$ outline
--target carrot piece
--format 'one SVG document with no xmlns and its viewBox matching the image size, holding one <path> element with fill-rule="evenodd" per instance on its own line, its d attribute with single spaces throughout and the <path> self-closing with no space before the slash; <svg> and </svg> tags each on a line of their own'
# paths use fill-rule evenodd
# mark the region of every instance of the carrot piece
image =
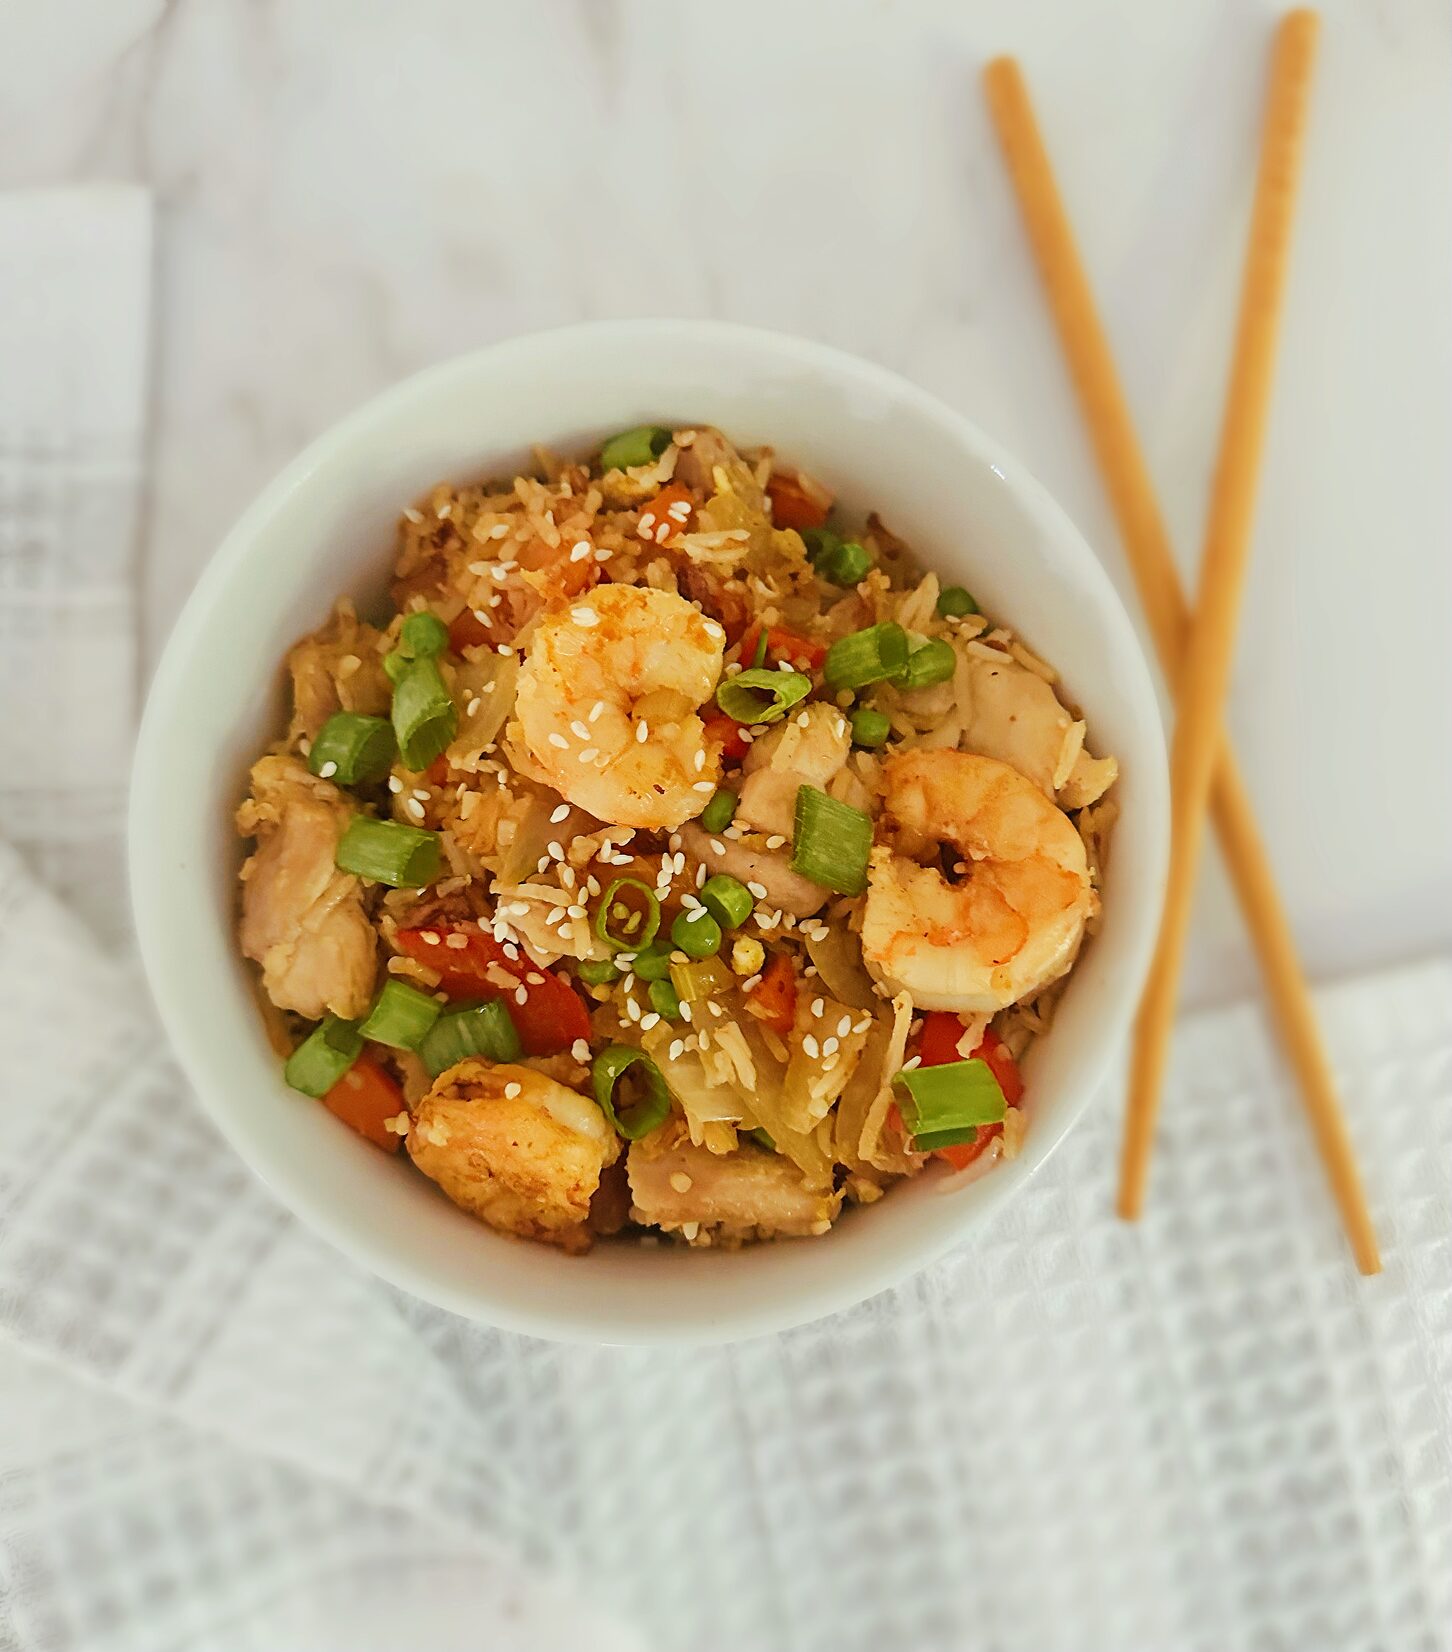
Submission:
<svg viewBox="0 0 1452 1652">
<path fill-rule="evenodd" d="M 403 1139 L 387 1129 L 385 1122 L 405 1110 L 403 1094 L 399 1086 L 374 1057 L 365 1053 L 321 1099 L 324 1106 L 344 1123 L 385 1152 L 395 1153 Z"/>
<path fill-rule="evenodd" d="M 797 983 L 791 959 L 785 953 L 776 953 L 768 962 L 757 985 L 752 989 L 750 996 L 763 1021 L 780 1036 L 785 1037 L 792 1031 L 795 1021 L 797 997 Z"/>
<path fill-rule="evenodd" d="M 784 628 L 767 627 L 767 665 L 774 665 L 783 660 L 798 668 L 814 671 L 820 668 L 826 656 L 827 645 L 803 637 Z M 761 627 L 757 624 L 750 627 L 741 639 L 741 659 L 748 664 L 754 659 L 759 644 Z"/>
<path fill-rule="evenodd" d="M 689 491 L 682 483 L 672 482 L 663 487 L 657 495 L 642 506 L 638 520 L 637 532 L 640 538 L 658 544 L 668 543 L 689 531 L 695 512 L 695 506 Z"/>
<path fill-rule="evenodd" d="M 767 484 L 766 491 L 771 503 L 774 526 L 799 530 L 823 527 L 827 521 L 833 501 L 833 496 L 814 482 L 810 482 L 799 473 L 778 471 L 773 473 Z"/>
</svg>

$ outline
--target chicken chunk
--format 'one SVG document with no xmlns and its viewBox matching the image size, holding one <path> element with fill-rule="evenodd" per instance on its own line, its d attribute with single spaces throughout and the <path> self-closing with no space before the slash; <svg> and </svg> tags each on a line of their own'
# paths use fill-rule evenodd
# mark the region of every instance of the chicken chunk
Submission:
<svg viewBox="0 0 1452 1652">
<path fill-rule="evenodd" d="M 335 867 L 335 848 L 354 810 L 336 786 L 313 776 L 296 758 L 275 755 L 262 758 L 252 769 L 252 795 L 237 812 L 238 832 L 258 840 L 257 850 L 243 865 L 240 940 L 244 954 L 261 964 L 264 991 L 275 1006 L 316 1020 L 328 1012 L 350 1019 L 365 1013 L 372 996 L 377 966 L 375 933 L 366 913 L 359 879 Z"/>
<path fill-rule="evenodd" d="M 370 715 L 387 715 L 392 697 L 379 649 L 381 633 L 358 619 L 350 602 L 341 601 L 325 626 L 295 645 L 287 658 L 293 693 L 293 715 L 289 730 L 290 742 L 315 738 L 330 716 L 341 710 Z"/>
<path fill-rule="evenodd" d="M 808 1190 L 798 1169 L 788 1158 L 747 1144 L 723 1155 L 692 1144 L 684 1130 L 670 1123 L 630 1146 L 627 1161 L 634 1221 L 699 1238 L 701 1231 L 728 1243 L 756 1238 L 818 1235 L 828 1230 L 840 1207 L 840 1193 Z"/>
<path fill-rule="evenodd" d="M 793 837 L 796 793 L 804 783 L 824 790 L 847 762 L 851 747 L 850 727 L 844 715 L 834 705 L 812 703 L 754 742 L 744 762 L 744 779 L 734 819 L 763 833 Z"/>
<path fill-rule="evenodd" d="M 791 869 L 789 848 L 769 850 L 743 839 L 714 837 L 694 822 L 686 822 L 680 829 L 681 845 L 686 854 L 705 866 L 710 874 L 725 873 L 750 886 L 754 883 L 766 891 L 763 904 L 801 918 L 815 914 L 828 900 L 832 892 Z"/>
<path fill-rule="evenodd" d="M 588 1250 L 593 1238 L 586 1219 L 603 1170 L 618 1157 L 619 1142 L 595 1102 L 531 1068 L 470 1058 L 443 1073 L 417 1108 L 406 1140 L 413 1162 L 457 1205 L 501 1232 L 556 1245 L 572 1254 Z"/>
</svg>

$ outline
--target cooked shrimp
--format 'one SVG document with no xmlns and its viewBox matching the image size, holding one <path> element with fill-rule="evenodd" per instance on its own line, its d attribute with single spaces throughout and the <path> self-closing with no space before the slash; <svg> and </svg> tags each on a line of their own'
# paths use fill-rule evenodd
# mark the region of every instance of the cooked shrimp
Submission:
<svg viewBox="0 0 1452 1652">
<path fill-rule="evenodd" d="M 413 1163 L 461 1207 L 500 1231 L 557 1245 L 571 1253 L 589 1249 L 590 1234 L 584 1223 L 602 1171 L 617 1158 L 620 1143 L 594 1101 L 531 1068 L 470 1058 L 442 1073 L 416 1109 L 406 1138 Z"/>
<path fill-rule="evenodd" d="M 518 684 L 515 707 L 523 745 L 544 776 L 567 799 L 601 819 L 637 828 L 672 829 L 699 813 L 715 788 L 720 754 L 707 739 L 697 709 L 709 698 L 720 676 L 725 638 L 722 628 L 677 594 L 610 583 L 544 617 L 534 634 Z"/>
<path fill-rule="evenodd" d="M 874 975 L 894 991 L 907 991 L 917 1008 L 974 1012 L 994 1011 L 1020 1000 L 1065 973 L 1075 957 L 1093 901 L 1084 846 L 1072 823 L 1031 780 L 998 760 L 956 751 L 932 750 L 903 753 L 884 763 L 885 813 L 903 835 L 902 849 L 944 844 L 960 856 L 961 881 L 951 881 L 938 871 L 882 844 L 873 853 L 861 935 L 865 962 Z"/>
<path fill-rule="evenodd" d="M 261 758 L 251 770 L 252 794 L 237 811 L 237 830 L 258 840 L 258 847 L 242 868 L 241 946 L 245 955 L 261 964 L 263 988 L 274 1005 L 314 1019 L 328 1012 L 350 1019 L 365 1013 L 371 999 L 377 969 L 377 938 L 366 911 L 359 880 L 334 865 L 338 840 L 355 812 L 343 793 L 328 781 L 314 777 L 297 758 L 274 755 Z"/>
</svg>

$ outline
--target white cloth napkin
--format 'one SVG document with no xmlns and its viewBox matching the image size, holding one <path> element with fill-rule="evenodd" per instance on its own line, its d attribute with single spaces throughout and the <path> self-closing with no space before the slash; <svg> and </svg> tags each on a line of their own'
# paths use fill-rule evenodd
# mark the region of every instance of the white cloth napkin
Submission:
<svg viewBox="0 0 1452 1652">
<path fill-rule="evenodd" d="M 465 1631 L 480 1610 L 520 1597 L 513 1642 L 490 1620 L 488 1644 L 626 1646 L 632 1636 L 598 1618 L 582 1638 L 578 1612 L 545 1622 L 537 1573 L 520 1573 L 510 1552 L 577 1584 L 666 1648 L 993 1648 L 1001 1652 L 1452 1647 L 1452 1296 L 1452 966 L 1443 961 L 1329 988 L 1319 998 L 1384 1242 L 1386 1273 L 1363 1282 L 1346 1257 L 1284 1073 L 1252 1006 L 1195 1017 L 1179 1029 L 1148 1219 L 1130 1229 L 1109 1214 L 1118 1107 L 1101 1104 L 1008 1211 L 962 1250 L 900 1290 L 811 1328 L 718 1350 L 564 1349 L 462 1323 L 365 1278 L 275 1205 L 204 1121 L 170 1062 L 131 967 L 108 958 L 16 852 L 0 847 L 0 1351 L 0 1650 L 371 1647 L 399 1579 L 419 1579 Z M 412 1605 L 391 1644 L 455 1645 Z M 119 587 L 124 546 L 96 577 Z M 15 765 L 0 726 L 0 789 Z"/>
</svg>

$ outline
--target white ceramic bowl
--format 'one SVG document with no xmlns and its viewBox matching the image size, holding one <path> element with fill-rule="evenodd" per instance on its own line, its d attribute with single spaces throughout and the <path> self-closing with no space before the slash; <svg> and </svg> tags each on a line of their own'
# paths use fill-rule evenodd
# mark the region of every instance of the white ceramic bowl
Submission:
<svg viewBox="0 0 1452 1652">
<path fill-rule="evenodd" d="M 169 642 L 150 692 L 133 777 L 130 860 L 135 917 L 152 989 L 180 1061 L 217 1125 L 281 1200 L 351 1257 L 400 1287 L 471 1318 L 544 1337 L 606 1343 L 719 1341 L 784 1328 L 874 1295 L 973 1233 L 1032 1175 L 1100 1088 L 1141 986 L 1160 903 L 1167 845 L 1167 795 L 1161 727 L 1149 676 L 1131 625 L 1095 556 L 1043 487 L 969 423 L 907 382 L 863 361 L 790 337 L 719 324 L 645 321 L 586 325 L 513 340 L 431 369 L 382 394 L 318 439 L 269 485 L 232 530 L 199 580 Z M 319 624 L 342 592 L 368 603 L 384 590 L 398 511 L 440 478 L 465 478 L 525 464 L 536 441 L 568 453 L 639 422 L 714 422 L 744 443 L 769 443 L 836 489 L 848 510 L 875 508 L 945 580 L 964 583 L 1057 668 L 1087 717 L 1095 751 L 1116 753 L 1123 768 L 1101 930 L 1081 956 L 1051 1032 L 1027 1058 L 1030 1127 L 1022 1156 L 970 1185 L 946 1189 L 935 1175 L 898 1187 L 876 1206 L 850 1211 L 829 1236 L 726 1253 L 603 1243 L 582 1260 L 501 1237 L 461 1213 L 404 1160 L 388 1159 L 283 1084 L 234 941 L 237 869 L 242 851 L 231 824 L 250 760 L 275 737 L 283 716 L 281 660 L 292 641 Z"/>
</svg>

